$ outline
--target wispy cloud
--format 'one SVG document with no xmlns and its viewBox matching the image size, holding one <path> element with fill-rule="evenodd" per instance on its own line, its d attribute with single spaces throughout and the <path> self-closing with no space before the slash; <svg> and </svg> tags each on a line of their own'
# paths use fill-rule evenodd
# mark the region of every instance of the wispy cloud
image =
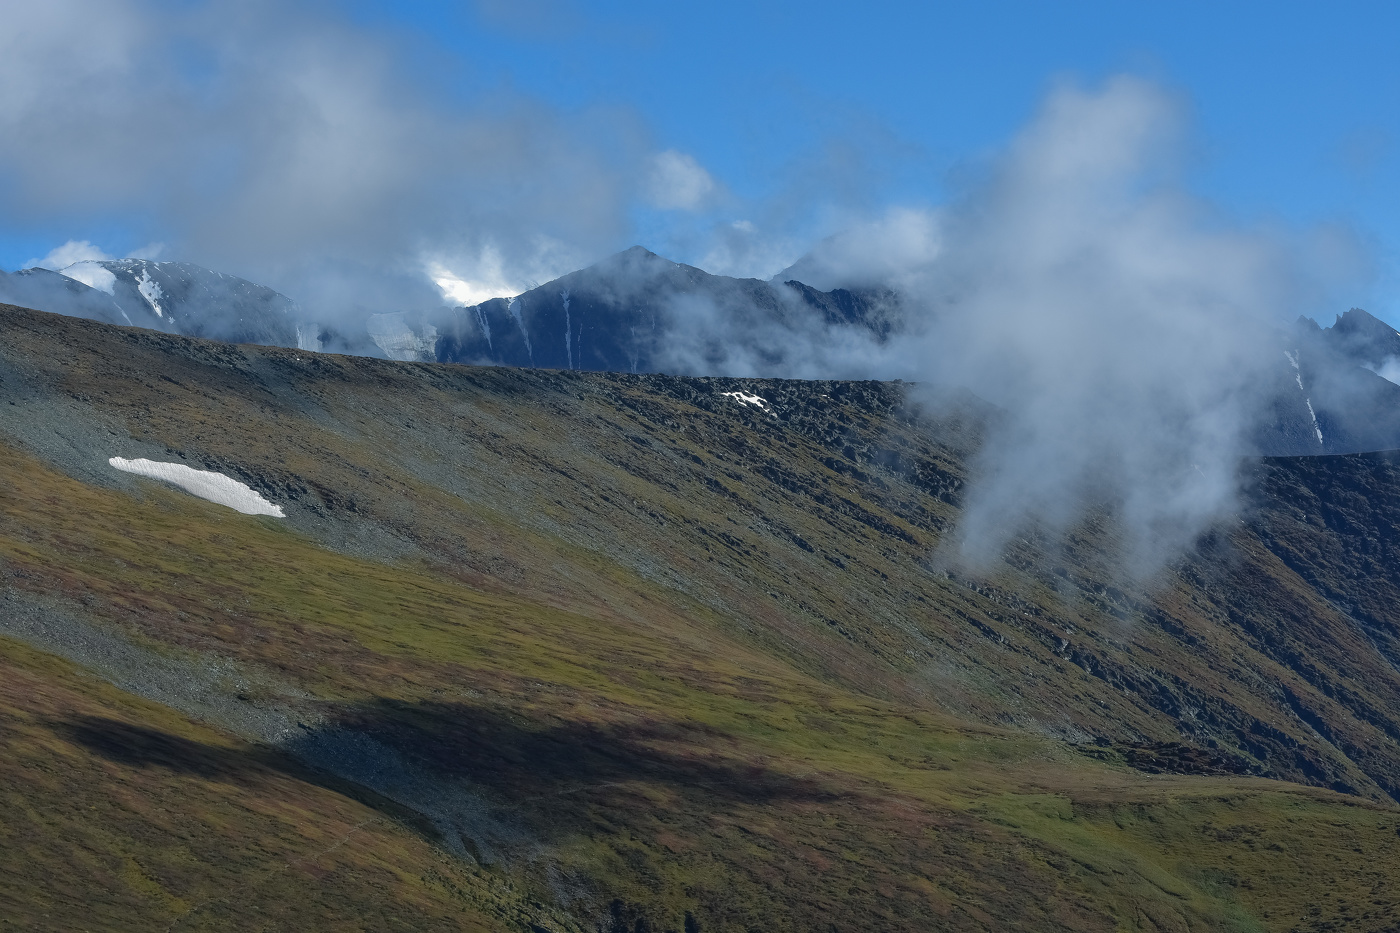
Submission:
<svg viewBox="0 0 1400 933">
<path fill-rule="evenodd" d="M 169 253 L 265 280 L 313 306 L 381 300 L 408 306 L 440 300 L 424 266 L 436 262 L 466 281 L 478 278 L 484 255 L 523 275 L 561 273 L 621 241 L 651 158 L 646 133 L 634 116 L 617 109 L 565 114 L 502 90 L 454 96 L 431 86 L 414 67 L 415 48 L 355 26 L 324 5 L 216 0 L 189 6 L 136 0 L 58 0 L 43 4 L 0 0 L 0 208 L 14 220 L 137 219 L 170 243 Z M 670 197 L 691 201 L 703 196 L 707 173 L 681 158 Z"/>
<path fill-rule="evenodd" d="M 1247 452 L 1281 358 L 1282 328 L 1302 312 L 1315 313 L 1330 273 L 1293 235 L 1235 224 L 1182 189 L 1179 170 L 1185 130 L 1181 103 L 1157 86 L 1125 76 L 1094 90 L 1060 86 L 992 170 L 985 184 L 947 212 L 938 259 L 916 276 L 928 334 L 911 363 L 925 378 L 968 386 L 1006 408 L 1007 416 L 986 441 L 959 534 L 960 557 L 976 562 L 988 560 L 1033 523 L 1060 534 L 1083 519 L 1089 507 L 1110 506 L 1121 520 L 1121 558 L 1128 568 L 1149 573 L 1236 505 L 1240 457 Z M 1344 249 L 1334 254 L 1346 268 L 1357 268 Z"/>
<path fill-rule="evenodd" d="M 48 252 L 46 256 L 29 260 L 25 265 L 26 268 L 37 267 L 56 271 L 61 270 L 77 262 L 86 261 L 102 261 L 114 258 L 87 240 L 78 241 L 70 240 Z"/>
<path fill-rule="evenodd" d="M 912 277 L 927 273 L 941 253 L 943 242 L 943 218 L 938 210 L 900 206 L 890 209 L 880 216 L 859 222 L 821 241 L 784 274 L 816 287 L 829 290 L 834 287 L 898 287 L 913 286 Z"/>
<path fill-rule="evenodd" d="M 111 260 L 118 257 L 110 255 L 98 246 L 87 240 L 69 240 L 52 250 L 42 258 L 34 258 L 27 261 L 22 268 L 38 267 L 58 271 L 78 262 Z M 125 258 L 140 259 L 158 259 L 165 250 L 164 243 L 152 243 L 127 253 Z"/>
<path fill-rule="evenodd" d="M 1187 127 L 1181 102 L 1154 84 L 1123 76 L 1092 90 L 1065 84 L 1049 94 L 1037 116 L 958 200 L 935 211 L 897 208 L 823 242 L 788 274 L 821 287 L 894 284 L 904 293 L 907 330 L 883 346 L 861 330 L 789 317 L 782 327 L 750 325 L 734 310 L 691 299 L 671 316 L 687 337 L 673 341 L 676 368 L 753 375 L 819 376 L 902 377 L 930 384 L 965 386 L 1005 409 L 978 456 L 961 526 L 941 556 L 982 568 L 1032 526 L 1060 537 L 1099 507 L 1118 515 L 1121 563 L 1135 573 L 1150 574 L 1237 504 L 1239 463 L 1250 448 L 1288 338 L 1285 329 L 1300 313 L 1315 314 L 1339 285 L 1355 284 L 1366 263 L 1354 243 L 1335 231 L 1286 231 L 1237 223 L 1186 191 L 1181 177 Z"/>
<path fill-rule="evenodd" d="M 696 210 L 706 207 L 717 191 L 718 186 L 709 173 L 690 155 L 674 150 L 668 150 L 653 156 L 646 179 L 645 192 L 652 205 L 662 210 Z"/>
</svg>

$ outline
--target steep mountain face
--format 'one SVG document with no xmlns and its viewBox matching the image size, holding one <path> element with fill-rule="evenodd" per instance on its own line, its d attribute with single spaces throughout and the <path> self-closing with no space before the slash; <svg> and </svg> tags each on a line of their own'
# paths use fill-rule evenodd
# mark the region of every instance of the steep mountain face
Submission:
<svg viewBox="0 0 1400 933">
<path fill-rule="evenodd" d="M 884 340 L 899 321 L 896 295 L 880 290 L 822 292 L 794 281 L 783 284 L 713 275 L 636 247 L 507 300 L 502 298 L 432 316 L 399 315 L 395 335 L 374 338 L 389 358 L 615 372 L 713 372 L 745 366 L 770 374 L 792 368 L 794 335 L 830 333 L 835 340 L 842 329 L 853 329 Z"/>
<path fill-rule="evenodd" d="M 1343 314 L 1339 315 L 1332 326 L 1321 332 L 1327 344 L 1333 351 L 1357 364 L 1376 371 L 1392 361 L 1400 360 L 1400 334 L 1383 322 L 1361 309 L 1354 308 Z M 1305 322 L 1313 325 L 1309 330 L 1315 334 L 1319 330 L 1313 322 Z"/>
<path fill-rule="evenodd" d="M 1392 454 L 1260 460 L 1250 465 L 1250 501 L 1152 583 L 1130 584 L 1115 572 L 1113 516 L 1093 515 L 1066 541 L 1020 539 L 996 570 L 973 576 L 940 559 L 940 543 L 955 524 L 991 407 L 966 394 L 891 383 L 716 379 L 403 363 L 207 342 L 4 308 L 0 316 L 0 694 L 0 785 L 24 802 L 0 828 L 0 905 L 12 917 L 126 918 L 108 928 L 261 923 L 355 929 L 392 915 L 419 929 L 570 930 L 852 930 L 1389 929 L 1400 902 L 1400 461 Z M 108 466 L 110 456 L 178 462 L 241 480 L 286 511 L 286 519 L 242 515 Z"/>
<path fill-rule="evenodd" d="M 1352 453 L 1400 448 L 1400 386 L 1381 375 L 1388 360 L 1400 359 L 1400 334 L 1359 308 L 1338 317 L 1333 327 L 1323 329 L 1309 319 L 1300 320 L 1279 362 L 1271 392 L 1273 418 L 1266 418 L 1257 436 L 1256 449 L 1266 454 Z"/>
<path fill-rule="evenodd" d="M 107 322 L 145 327 L 165 332 L 243 343 L 320 349 L 319 331 L 300 321 L 296 303 L 271 289 L 231 275 L 216 272 L 188 263 L 126 259 L 106 261 L 82 261 L 56 273 L 41 269 L 29 269 L 0 279 L 0 298 L 19 305 Z"/>
<path fill-rule="evenodd" d="M 793 336 L 801 334 L 839 339 L 843 329 L 854 329 L 883 341 L 898 325 L 898 299 L 891 291 L 879 289 L 819 291 L 797 282 L 779 284 L 711 275 L 636 247 L 511 299 L 495 299 L 477 306 L 371 314 L 365 321 L 341 320 L 329 326 L 305 320 L 293 301 L 272 289 L 186 263 L 127 260 L 76 263 L 59 274 L 36 268 L 0 278 L 0 298 L 23 307 L 211 339 L 388 357 L 396 360 L 476 363 L 571 370 L 646 372 L 663 370 L 696 372 L 743 367 L 770 373 L 792 368 Z"/>
</svg>

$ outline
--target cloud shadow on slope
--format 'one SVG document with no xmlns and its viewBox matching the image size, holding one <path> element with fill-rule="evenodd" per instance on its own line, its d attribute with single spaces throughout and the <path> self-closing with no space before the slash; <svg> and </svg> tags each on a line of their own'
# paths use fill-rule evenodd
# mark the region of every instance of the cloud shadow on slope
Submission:
<svg viewBox="0 0 1400 933">
<path fill-rule="evenodd" d="M 456 853 L 489 863 L 532 845 L 607 830 L 587 815 L 592 804 L 608 809 L 646 807 L 649 793 L 662 791 L 687 810 L 710 813 L 772 803 L 833 801 L 853 795 L 813 779 L 783 773 L 761 762 L 725 755 L 728 737 L 699 725 L 670 722 L 615 724 L 566 721 L 543 725 L 506 712 L 459 703 L 408 703 L 382 699 L 340 710 L 339 722 L 302 728 L 279 747 L 215 745 L 112 719 L 91 716 L 55 723 L 56 731 L 97 755 L 131 768 L 158 768 L 210 780 L 253 786 L 279 773 L 346 795 L 436 838 Z"/>
</svg>

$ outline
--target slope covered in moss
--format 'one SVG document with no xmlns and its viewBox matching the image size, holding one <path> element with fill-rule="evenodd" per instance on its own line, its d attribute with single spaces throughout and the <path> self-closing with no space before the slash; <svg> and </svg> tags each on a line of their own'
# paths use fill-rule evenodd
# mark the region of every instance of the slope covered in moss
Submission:
<svg viewBox="0 0 1400 933">
<path fill-rule="evenodd" d="M 1383 929 L 1394 911 L 1400 766 L 1393 642 L 1395 471 L 1385 456 L 1260 462 L 1251 507 L 1153 585 L 1127 586 L 1111 567 L 1111 522 L 1090 522 L 1061 550 L 1030 539 L 985 579 L 948 571 L 934 558 L 956 517 L 970 455 L 992 410 L 956 392 L 914 399 L 902 385 L 695 380 L 403 364 L 215 344 L 6 309 L 0 358 L 0 560 L 4 575 L 4 788 L 13 803 L 3 852 L 13 913 L 61 929 L 88 902 L 90 928 L 248 927 L 254 909 L 278 926 L 680 929 Z M 113 455 L 171 460 L 229 473 L 285 506 L 288 519 L 244 516 L 106 466 Z M 765 398 L 766 409 L 723 394 L 742 390 Z"/>
</svg>

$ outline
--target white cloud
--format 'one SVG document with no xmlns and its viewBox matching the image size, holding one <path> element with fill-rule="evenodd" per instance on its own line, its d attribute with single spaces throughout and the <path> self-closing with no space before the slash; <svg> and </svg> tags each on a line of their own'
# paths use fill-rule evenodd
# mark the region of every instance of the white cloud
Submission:
<svg viewBox="0 0 1400 933">
<path fill-rule="evenodd" d="M 454 304 L 469 306 L 497 297 L 514 297 L 542 282 L 576 270 L 586 262 L 585 258 L 566 244 L 543 236 L 536 236 L 530 253 L 520 255 L 515 262 L 508 264 L 497 245 L 489 242 L 476 251 L 439 252 L 427 255 L 422 259 L 422 267 L 446 300 Z"/>
<path fill-rule="evenodd" d="M 158 259 L 160 255 L 164 253 L 166 246 L 163 242 L 155 242 L 128 252 L 125 258 L 131 259 L 150 260 L 154 260 Z"/>
<path fill-rule="evenodd" d="M 920 377 L 968 387 L 1006 409 L 979 453 L 959 532 L 963 558 L 989 560 L 1031 525 L 1065 534 L 1094 509 L 1111 504 L 1120 522 L 1119 552 L 1126 565 L 1145 574 L 1156 570 L 1238 502 L 1237 469 L 1268 402 L 1277 352 L 1275 329 L 1314 309 L 1308 304 L 1320 291 L 1290 239 L 1232 224 L 1179 186 L 1174 156 L 1181 151 L 1181 103 L 1148 82 L 1119 77 L 1092 91 L 1067 85 L 1056 90 L 979 187 L 943 215 L 940 250 L 913 281 L 926 315 L 928 339 L 907 344 Z"/>
<path fill-rule="evenodd" d="M 820 289 L 874 285 L 900 286 L 912 275 L 929 268 L 941 252 L 943 239 L 940 213 L 934 210 L 901 207 L 891 209 L 877 219 L 861 223 L 824 240 L 783 274 Z"/>
<path fill-rule="evenodd" d="M 464 306 L 476 305 L 497 297 L 512 297 L 526 290 L 517 284 L 508 283 L 500 276 L 498 267 L 495 274 L 478 275 L 469 279 L 459 275 L 440 263 L 429 263 L 428 274 L 441 291 L 445 299 L 454 304 Z"/>
<path fill-rule="evenodd" d="M 1372 370 L 1375 373 L 1390 382 L 1400 385 L 1400 358 L 1391 356 L 1385 359 L 1379 367 Z"/>
<path fill-rule="evenodd" d="M 652 159 L 645 186 L 645 193 L 652 206 L 665 210 L 698 210 L 705 207 L 718 190 L 718 186 L 710 174 L 690 155 L 674 150 L 668 150 L 655 155 Z"/>
<path fill-rule="evenodd" d="M 631 204 L 640 197 L 648 156 L 640 120 L 624 109 L 590 110 L 567 116 L 508 90 L 489 88 L 464 96 L 424 80 L 413 38 L 367 29 L 338 13 L 336 4 L 220 0 L 174 5 L 154 0 L 0 1 L 0 215 L 13 222 L 64 216 L 90 223 L 135 216 L 154 226 L 178 258 L 250 277 L 296 297 L 306 310 L 329 323 L 346 314 L 434 302 L 439 291 L 424 273 L 423 255 L 469 255 L 493 243 L 511 283 L 534 278 L 542 241 L 563 244 L 558 253 L 590 259 L 625 242 Z"/>
<path fill-rule="evenodd" d="M 1092 90 L 1065 85 L 1049 95 L 1039 114 L 959 201 L 937 210 L 897 209 L 823 242 L 792 276 L 813 286 L 895 284 L 902 296 L 905 331 L 883 344 L 858 328 L 789 324 L 728 303 L 690 296 L 672 303 L 669 371 L 810 377 L 907 378 L 921 384 L 965 387 L 1004 410 L 989 425 L 973 463 L 960 524 L 937 557 L 985 569 L 1031 529 L 1052 549 L 1096 510 L 1112 510 L 1114 554 L 1132 572 L 1148 577 L 1193 544 L 1200 533 L 1239 505 L 1239 467 L 1270 407 L 1282 331 L 1300 314 L 1316 314 L 1317 302 L 1361 266 L 1345 241 L 1320 251 L 1312 239 L 1234 223 L 1181 187 L 1175 156 L 1181 152 L 1181 102 L 1147 82 L 1120 77 Z M 781 251 L 782 237 L 765 237 L 762 224 L 730 224 L 715 227 L 707 268 L 742 273 Z"/>
<path fill-rule="evenodd" d="M 81 260 L 59 270 L 62 275 L 110 295 L 114 293 L 116 278 L 112 272 L 94 260 Z"/>
<path fill-rule="evenodd" d="M 54 249 L 42 259 L 31 259 L 25 264 L 25 268 L 41 268 L 57 271 L 62 270 L 76 263 L 86 261 L 104 261 L 114 258 L 87 240 L 70 240 Z"/>
<path fill-rule="evenodd" d="M 716 225 L 710 232 L 708 248 L 700 261 L 700 266 L 710 273 L 745 278 L 766 278 L 790 263 L 801 250 L 790 237 L 772 234 L 746 219 Z"/>
</svg>

